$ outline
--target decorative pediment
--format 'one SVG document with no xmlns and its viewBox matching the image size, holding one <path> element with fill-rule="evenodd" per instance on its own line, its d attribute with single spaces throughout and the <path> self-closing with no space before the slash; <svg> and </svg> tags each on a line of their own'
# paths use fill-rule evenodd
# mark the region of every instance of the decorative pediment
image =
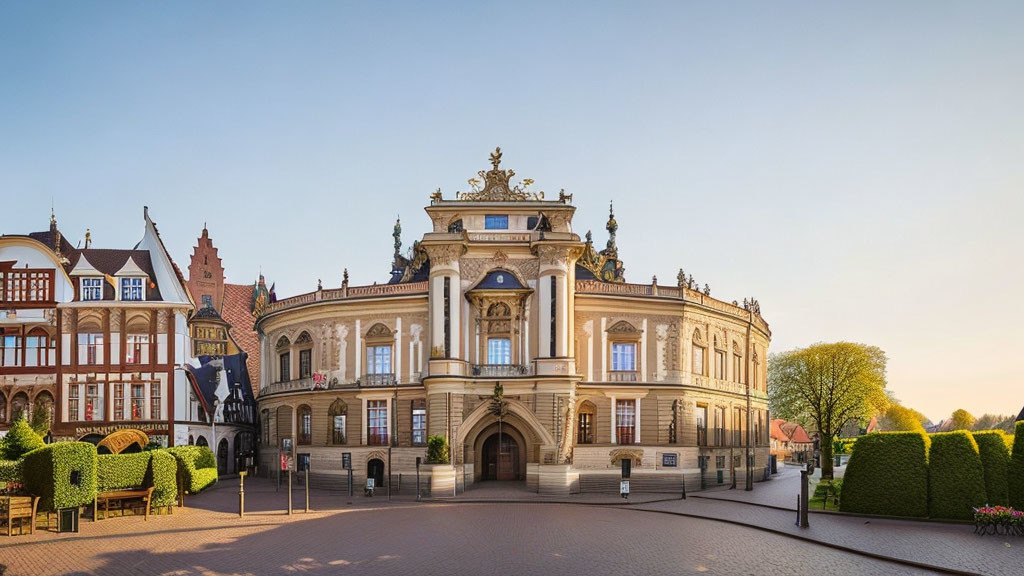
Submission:
<svg viewBox="0 0 1024 576">
<path fill-rule="evenodd" d="M 621 466 L 620 462 L 624 459 L 630 460 L 633 467 L 640 467 L 642 462 L 643 450 L 641 449 L 632 449 L 623 448 L 612 450 L 610 454 L 611 462 L 612 466 L 616 467 Z"/>
<path fill-rule="evenodd" d="M 118 277 L 148 277 L 148 275 L 135 261 L 133 257 L 129 257 L 122 267 L 114 275 Z"/>
<path fill-rule="evenodd" d="M 312 339 L 310 335 L 307 331 L 303 331 L 296 340 L 295 343 L 297 345 L 312 344 Z"/>
<path fill-rule="evenodd" d="M 382 323 L 376 323 L 366 333 L 367 338 L 389 338 L 393 336 L 393 332 L 387 326 Z"/>
<path fill-rule="evenodd" d="M 103 276 L 103 273 L 98 270 L 88 261 L 86 256 L 83 254 L 79 259 L 75 266 L 69 274 L 69 275 L 74 277 L 81 276 Z"/>
<path fill-rule="evenodd" d="M 738 355 L 742 355 L 742 349 L 738 342 L 734 341 L 732 346 L 734 354 Z"/>
<path fill-rule="evenodd" d="M 282 348 L 286 348 L 290 346 L 290 342 L 287 336 L 282 336 L 277 340 L 276 346 L 278 349 Z"/>
<path fill-rule="evenodd" d="M 605 330 L 610 334 L 625 334 L 634 335 L 639 334 L 642 332 L 626 320 L 622 320 L 615 323 Z"/>
<path fill-rule="evenodd" d="M 515 176 L 514 170 L 503 170 L 499 168 L 502 156 L 500 146 L 489 156 L 493 168 L 488 171 L 479 171 L 477 178 L 470 178 L 468 182 L 472 188 L 472 192 L 456 192 L 456 201 L 505 202 L 544 201 L 544 191 L 535 192 L 529 191 L 528 187 L 533 183 L 533 179 L 525 179 L 519 184 L 512 186 L 509 181 Z"/>
</svg>

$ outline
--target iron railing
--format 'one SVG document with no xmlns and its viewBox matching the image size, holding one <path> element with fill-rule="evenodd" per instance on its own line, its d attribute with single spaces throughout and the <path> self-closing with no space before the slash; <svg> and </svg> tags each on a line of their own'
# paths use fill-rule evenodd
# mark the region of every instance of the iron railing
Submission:
<svg viewBox="0 0 1024 576">
<path fill-rule="evenodd" d="M 526 376 L 531 375 L 532 371 L 529 366 L 513 364 L 474 364 L 472 367 L 472 375 L 478 377 L 503 377 Z"/>
<path fill-rule="evenodd" d="M 384 387 L 396 385 L 396 378 L 394 373 L 380 373 L 376 374 L 364 374 L 359 381 L 360 386 L 373 387 L 383 386 Z"/>
<path fill-rule="evenodd" d="M 628 370 L 619 371 L 619 370 L 608 371 L 608 381 L 613 382 L 638 382 L 638 375 L 636 371 Z"/>
</svg>

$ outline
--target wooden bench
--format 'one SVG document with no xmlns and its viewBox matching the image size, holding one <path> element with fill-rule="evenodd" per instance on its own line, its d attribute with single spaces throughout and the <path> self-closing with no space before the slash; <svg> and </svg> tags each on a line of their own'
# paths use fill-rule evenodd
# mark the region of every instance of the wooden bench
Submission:
<svg viewBox="0 0 1024 576">
<path fill-rule="evenodd" d="M 36 513 L 39 497 L 31 496 L 7 496 L 5 497 L 0 497 L 0 507 L 4 508 L 0 514 L 0 518 L 5 519 L 7 524 L 7 535 L 11 537 L 14 521 L 20 519 L 29 519 L 30 534 L 34 533 Z M 23 524 L 20 532 L 23 532 Z"/>
<path fill-rule="evenodd" d="M 110 502 L 120 502 L 122 512 L 124 508 L 124 501 L 133 500 L 141 500 L 145 507 L 144 520 L 148 520 L 148 516 L 150 512 L 150 504 L 154 487 L 145 488 L 117 490 L 102 492 L 98 493 L 94 501 L 93 512 L 93 521 L 99 520 L 98 511 L 101 504 L 103 506 L 105 514 L 104 518 L 109 518 Z"/>
</svg>

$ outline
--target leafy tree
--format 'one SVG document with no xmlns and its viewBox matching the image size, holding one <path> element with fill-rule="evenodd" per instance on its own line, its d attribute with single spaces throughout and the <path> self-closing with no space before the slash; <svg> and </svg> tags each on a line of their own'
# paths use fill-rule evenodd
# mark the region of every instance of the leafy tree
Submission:
<svg viewBox="0 0 1024 576">
<path fill-rule="evenodd" d="M 900 431 L 921 432 L 925 432 L 924 423 L 928 420 L 925 416 L 915 410 L 897 404 L 889 407 L 880 420 L 882 430 L 887 431 Z"/>
<path fill-rule="evenodd" d="M 41 447 L 45 445 L 43 439 L 33 430 L 28 421 L 23 418 L 18 418 L 11 426 L 6 436 L 0 442 L 0 457 L 7 460 L 16 460 L 26 453 Z"/>
<path fill-rule="evenodd" d="M 949 428 L 950 431 L 961 430 L 970 430 L 975 426 L 976 418 L 964 409 L 957 409 L 952 413 Z"/>
<path fill-rule="evenodd" d="M 1015 416 L 1008 415 L 984 414 L 976 420 L 972 429 L 975 431 L 994 430 L 1001 430 L 1012 434 Z"/>
<path fill-rule="evenodd" d="M 30 418 L 30 427 L 41 437 L 45 437 L 49 431 L 51 426 L 50 417 L 50 411 L 47 405 L 41 401 L 37 401 L 33 405 Z"/>
<path fill-rule="evenodd" d="M 885 392 L 886 355 L 879 347 L 855 343 L 839 342 L 814 344 L 808 347 L 775 354 L 770 357 L 768 373 L 770 408 L 780 418 L 797 421 L 804 425 L 811 425 L 820 435 L 822 478 L 831 479 L 833 470 L 832 456 L 833 440 L 845 423 L 854 418 L 868 418 L 888 408 L 889 400 Z"/>
</svg>

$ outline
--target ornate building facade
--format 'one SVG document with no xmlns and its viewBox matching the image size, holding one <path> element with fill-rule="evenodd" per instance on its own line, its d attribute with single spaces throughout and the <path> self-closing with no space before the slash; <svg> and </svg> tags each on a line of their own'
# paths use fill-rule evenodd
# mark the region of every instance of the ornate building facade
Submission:
<svg viewBox="0 0 1024 576">
<path fill-rule="evenodd" d="M 718 471 L 746 470 L 748 448 L 753 475 L 762 477 L 769 451 L 766 364 L 770 332 L 754 300 L 740 305 L 716 300 L 681 273 L 673 286 L 626 283 L 616 243 L 617 222 L 610 213 L 606 247 L 597 249 L 589 232 L 582 238 L 574 232 L 572 196 L 561 192 L 553 199 L 531 189 L 531 179 L 513 184 L 514 171 L 500 168 L 500 148 L 491 155 L 491 168 L 470 181 L 472 189 L 447 200 L 438 189 L 425 209 L 433 228 L 403 256 L 398 223 L 390 283 L 350 287 L 347 274 L 340 288 L 325 289 L 269 303 L 255 321 L 261 343 L 260 385 L 261 457 L 265 469 L 275 469 L 279 450 L 309 455 L 314 481 L 342 486 L 342 454 L 349 453 L 356 478 L 375 477 L 381 486 L 391 474 L 412 474 L 430 435 L 445 436 L 451 446 L 453 475 L 466 484 L 490 480 L 518 480 L 545 493 L 608 489 L 624 458 L 632 461 L 634 489 L 670 490 L 723 481 Z M 493 409 L 496 384 L 503 388 L 505 412 L 500 424 Z M 431 467 L 430 474 L 448 476 L 443 467 Z"/>
</svg>

